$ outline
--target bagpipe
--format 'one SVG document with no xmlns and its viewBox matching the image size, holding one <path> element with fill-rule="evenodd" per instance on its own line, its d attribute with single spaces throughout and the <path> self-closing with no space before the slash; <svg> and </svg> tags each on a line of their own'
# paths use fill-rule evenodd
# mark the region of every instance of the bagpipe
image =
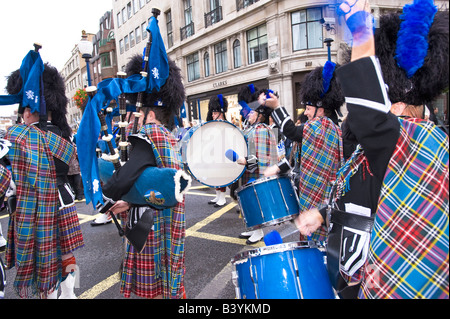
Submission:
<svg viewBox="0 0 450 319">
<path fill-rule="evenodd" d="M 158 91 L 165 82 L 164 78 L 155 81 L 154 77 L 149 76 L 149 67 L 153 70 L 159 66 L 150 65 L 152 54 L 152 43 L 156 39 L 157 55 L 163 51 L 160 44 L 162 40 L 157 23 L 157 18 L 161 11 L 153 7 L 152 11 L 153 15 L 147 28 L 149 39 L 145 48 L 143 68 L 140 74 L 134 74 L 127 78 L 125 73 L 119 72 L 117 78 L 104 80 L 95 87 L 91 86 L 86 89 L 89 99 L 77 135 L 77 145 L 81 170 L 87 203 L 92 201 L 95 208 L 101 213 L 107 213 L 112 206 L 112 203 L 105 203 L 101 189 L 101 184 L 106 184 L 116 171 L 120 169 L 128 160 L 131 144 L 128 140 L 127 129 L 130 125 L 127 119 L 127 103 L 126 94 L 137 94 L 136 110 L 133 114 L 134 120 L 131 134 L 134 135 L 138 133 L 140 113 L 145 95 Z M 130 189 L 121 199 L 137 206 L 149 206 L 155 209 L 160 210 L 171 208 L 184 200 L 183 196 L 191 186 L 191 177 L 183 171 L 170 168 L 148 167 L 143 172 Z M 147 209 L 133 228 L 123 230 L 114 214 L 110 214 L 121 236 L 125 235 L 140 252 L 153 225 L 152 211 Z M 119 135 L 117 143 L 119 148 L 115 148 L 116 141 L 108 126 L 105 111 L 112 100 L 118 102 L 120 120 L 118 124 Z M 97 139 L 100 134 L 108 154 L 98 156 Z M 161 60 L 167 62 L 167 56 Z"/>
</svg>

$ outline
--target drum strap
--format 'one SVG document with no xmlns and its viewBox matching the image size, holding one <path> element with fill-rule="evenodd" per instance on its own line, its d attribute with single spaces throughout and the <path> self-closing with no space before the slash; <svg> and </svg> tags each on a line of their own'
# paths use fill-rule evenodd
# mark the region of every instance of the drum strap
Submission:
<svg viewBox="0 0 450 319">
<path fill-rule="evenodd" d="M 350 227 L 359 230 L 370 233 L 372 231 L 374 220 L 374 218 L 370 217 L 362 216 L 350 213 L 345 212 L 332 208 L 331 218 L 330 223 L 337 224 Z"/>
<path fill-rule="evenodd" d="M 341 263 L 343 256 L 343 247 L 345 248 L 345 244 L 343 245 L 344 237 L 344 227 L 350 227 L 350 228 L 365 232 L 370 234 L 373 228 L 374 218 L 362 216 L 341 211 L 333 208 L 331 214 L 330 225 L 332 222 L 332 227 L 328 235 L 327 250 L 327 269 L 331 282 L 335 289 L 339 292 L 351 285 L 359 284 L 358 282 L 350 284 L 346 281 L 341 273 Z"/>
</svg>

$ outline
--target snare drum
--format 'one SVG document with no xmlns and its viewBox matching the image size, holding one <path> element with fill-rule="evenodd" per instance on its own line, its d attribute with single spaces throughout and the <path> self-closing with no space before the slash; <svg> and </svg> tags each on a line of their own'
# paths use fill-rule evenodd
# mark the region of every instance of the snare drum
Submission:
<svg viewBox="0 0 450 319">
<path fill-rule="evenodd" d="M 259 179 L 253 182 L 247 184 L 238 189 L 236 193 L 246 227 L 251 230 L 278 224 L 294 218 L 299 212 L 299 200 L 292 181 L 289 176 L 273 176 Z"/>
<path fill-rule="evenodd" d="M 209 187 L 218 188 L 230 185 L 240 178 L 245 170 L 245 166 L 237 164 L 229 159 L 225 156 L 227 150 L 232 150 L 236 153 L 238 157 L 247 157 L 247 143 L 243 134 L 236 126 L 231 123 L 224 121 L 215 120 L 204 123 L 202 125 L 192 128 L 186 133 L 181 141 L 181 150 L 183 162 L 193 177 L 201 183 Z"/>
<path fill-rule="evenodd" d="M 292 242 L 283 244 L 264 247 L 238 254 L 231 261 L 233 268 L 232 278 L 235 286 L 237 299 L 335 299 L 335 294 L 330 282 L 325 263 L 325 254 L 315 242 Z"/>
</svg>

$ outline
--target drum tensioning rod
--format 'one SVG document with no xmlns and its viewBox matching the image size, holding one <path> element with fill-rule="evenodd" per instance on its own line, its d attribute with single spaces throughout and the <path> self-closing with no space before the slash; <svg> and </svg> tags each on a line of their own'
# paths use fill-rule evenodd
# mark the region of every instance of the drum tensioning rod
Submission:
<svg viewBox="0 0 450 319">
<path fill-rule="evenodd" d="M 255 270 L 253 264 L 252 266 L 251 257 L 250 259 L 250 268 L 249 266 L 250 272 L 250 276 L 252 280 L 254 289 L 255 297 L 256 299 L 260 299 L 259 296 L 258 289 L 258 285 L 257 283 L 258 279 L 256 267 Z M 253 270 L 254 268 L 254 272 Z M 254 274 L 255 272 L 255 276 Z"/>
<path fill-rule="evenodd" d="M 239 281 L 239 275 L 236 268 L 236 265 L 233 265 L 232 276 L 232 281 L 235 288 L 236 299 L 242 299 L 242 295 L 240 290 Z"/>
<path fill-rule="evenodd" d="M 277 181 L 281 195 L 283 199 L 288 215 L 289 213 L 289 208 L 287 204 L 287 202 L 283 193 L 281 185 L 279 180 L 277 177 Z"/>
<path fill-rule="evenodd" d="M 255 195 L 255 196 L 257 200 L 260 210 L 260 212 L 263 222 L 265 222 L 265 218 L 263 214 L 261 205 L 259 199 L 258 195 L 256 191 L 255 184 L 252 185 Z"/>
<path fill-rule="evenodd" d="M 293 251 L 291 251 L 293 261 L 294 265 L 294 268 L 296 272 L 297 281 L 299 288 L 300 295 L 301 299 L 304 299 L 302 287 L 301 283 L 300 278 L 299 270 L 297 260 L 294 255 Z"/>
</svg>

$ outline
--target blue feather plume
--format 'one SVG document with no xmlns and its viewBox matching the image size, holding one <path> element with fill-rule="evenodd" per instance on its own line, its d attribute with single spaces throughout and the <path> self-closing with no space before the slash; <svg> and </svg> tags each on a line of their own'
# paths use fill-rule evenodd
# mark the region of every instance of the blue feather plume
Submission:
<svg viewBox="0 0 450 319">
<path fill-rule="evenodd" d="M 221 105 L 221 109 L 223 109 L 224 105 L 223 99 L 223 95 L 221 94 L 219 94 L 218 96 L 220 107 Z"/>
<path fill-rule="evenodd" d="M 405 5 L 403 9 L 403 14 L 399 17 L 402 20 L 398 34 L 396 52 L 395 58 L 399 66 L 405 70 L 408 78 L 411 78 L 417 70 L 421 68 L 427 55 L 428 47 L 428 36 L 429 30 L 433 22 L 434 17 L 437 11 L 437 7 L 434 5 L 433 0 L 415 0 L 412 4 Z"/>
<path fill-rule="evenodd" d="M 323 98 L 328 91 L 330 86 L 331 80 L 332 80 L 336 64 L 334 62 L 328 61 L 324 65 L 322 74 L 323 82 L 323 91 L 320 97 Z"/>
</svg>

